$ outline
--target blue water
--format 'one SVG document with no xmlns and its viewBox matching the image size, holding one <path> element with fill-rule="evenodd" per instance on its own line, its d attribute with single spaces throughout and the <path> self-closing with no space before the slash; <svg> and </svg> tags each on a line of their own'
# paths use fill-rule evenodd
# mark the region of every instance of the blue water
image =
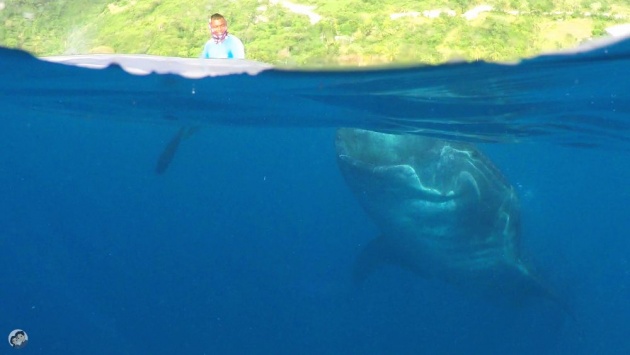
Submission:
<svg viewBox="0 0 630 355">
<path fill-rule="evenodd" d="M 630 42 L 624 42 L 587 53 L 537 58 L 517 65 L 465 64 L 355 72 L 342 71 L 322 72 L 267 71 L 257 76 L 244 75 L 196 80 L 167 75 L 132 76 L 117 68 L 90 70 L 45 63 L 17 51 L 0 50 L 3 72 L 0 76 L 0 268 L 0 334 L 18 328 L 26 330 L 30 344 L 19 352 L 32 354 L 630 354 L 630 217 L 628 203 L 630 199 Z M 334 128 L 346 125 L 413 132 L 477 142 L 517 189 L 522 203 L 524 252 L 572 310 L 575 320 L 545 304 L 535 302 L 517 307 L 500 306 L 440 282 L 424 280 L 397 267 L 382 268 L 360 290 L 351 283 L 353 262 L 362 246 L 379 233 L 347 188 L 335 164 Z M 193 124 L 203 127 L 182 143 L 166 174 L 153 173 L 158 155 L 180 127 Z M 13 352 L 6 342 L 0 353 Z"/>
</svg>

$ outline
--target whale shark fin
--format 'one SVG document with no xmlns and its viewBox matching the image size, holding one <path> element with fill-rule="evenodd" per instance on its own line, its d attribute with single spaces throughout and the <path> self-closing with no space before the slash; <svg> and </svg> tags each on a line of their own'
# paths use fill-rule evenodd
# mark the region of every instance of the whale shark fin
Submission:
<svg viewBox="0 0 630 355">
<path fill-rule="evenodd" d="M 572 320 L 575 324 L 579 324 L 578 318 L 572 306 L 566 297 L 562 296 L 557 290 L 552 288 L 552 287 L 535 275 L 529 273 L 529 277 L 534 285 L 539 291 L 544 299 L 546 299 L 553 304 Z"/>
<path fill-rule="evenodd" d="M 355 261 L 353 276 L 353 280 L 355 285 L 359 286 L 363 285 L 368 276 L 373 273 L 375 269 L 384 264 L 388 264 L 392 263 L 392 258 L 394 255 L 394 251 L 386 238 L 379 236 L 379 237 L 370 241 L 363 247 Z"/>
</svg>

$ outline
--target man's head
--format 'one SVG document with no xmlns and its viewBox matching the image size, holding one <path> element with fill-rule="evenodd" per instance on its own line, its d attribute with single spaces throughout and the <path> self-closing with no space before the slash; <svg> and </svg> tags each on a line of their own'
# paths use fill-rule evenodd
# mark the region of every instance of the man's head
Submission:
<svg viewBox="0 0 630 355">
<path fill-rule="evenodd" d="M 209 23 L 209 27 L 212 35 L 215 39 L 222 37 L 227 31 L 227 22 L 225 18 L 220 14 L 216 13 L 211 16 Z"/>
</svg>

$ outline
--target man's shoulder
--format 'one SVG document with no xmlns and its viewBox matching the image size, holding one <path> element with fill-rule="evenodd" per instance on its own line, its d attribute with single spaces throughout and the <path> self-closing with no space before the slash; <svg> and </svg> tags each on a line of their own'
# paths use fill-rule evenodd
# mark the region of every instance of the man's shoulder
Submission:
<svg viewBox="0 0 630 355">
<path fill-rule="evenodd" d="M 228 37 L 231 41 L 242 44 L 242 41 L 237 37 L 231 34 L 229 34 Z"/>
</svg>

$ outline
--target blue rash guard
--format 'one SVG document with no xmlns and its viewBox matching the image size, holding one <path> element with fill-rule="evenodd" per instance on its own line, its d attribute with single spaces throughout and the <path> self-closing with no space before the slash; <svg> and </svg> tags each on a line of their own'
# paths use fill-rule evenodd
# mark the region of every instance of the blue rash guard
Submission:
<svg viewBox="0 0 630 355">
<path fill-rule="evenodd" d="M 221 42 L 217 43 L 211 38 L 205 45 L 203 51 L 200 57 L 207 59 L 245 59 L 244 47 L 241 41 L 236 37 L 230 34 L 228 34 L 226 38 Z"/>
</svg>

